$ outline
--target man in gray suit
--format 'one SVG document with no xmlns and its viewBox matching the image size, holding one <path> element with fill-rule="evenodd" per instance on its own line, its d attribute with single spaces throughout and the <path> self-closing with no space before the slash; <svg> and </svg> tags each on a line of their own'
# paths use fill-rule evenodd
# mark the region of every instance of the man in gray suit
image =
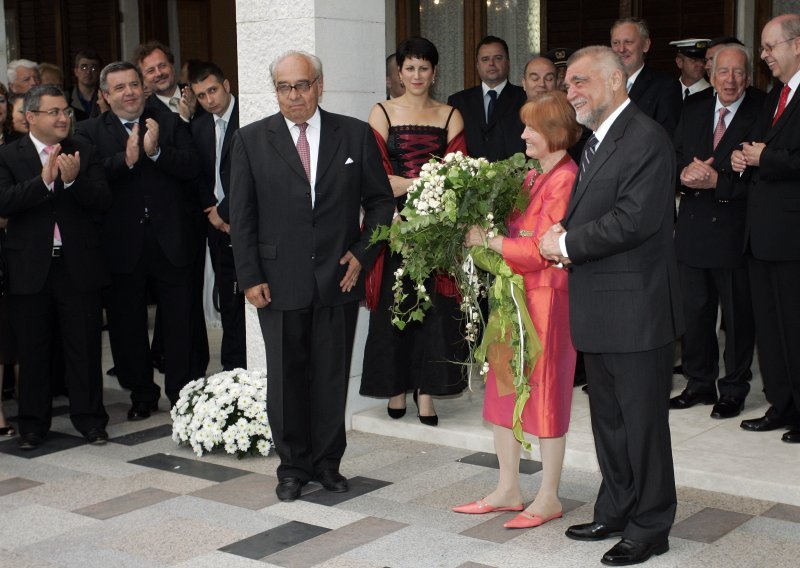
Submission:
<svg viewBox="0 0 800 568">
<path fill-rule="evenodd" d="M 239 129 L 233 139 L 230 202 L 231 235 L 238 281 L 248 300 L 257 307 L 267 353 L 268 387 L 268 414 L 276 449 L 281 461 L 276 492 L 281 501 L 292 501 L 300 496 L 302 486 L 314 479 L 330 492 L 348 491 L 347 481 L 338 471 L 346 443 L 344 417 L 350 362 L 358 305 L 365 292 L 363 275 L 375 260 L 379 248 L 368 245 L 375 226 L 391 223 L 395 203 L 372 130 L 363 121 L 322 111 L 317 105 L 323 89 L 322 65 L 317 57 L 303 52 L 288 52 L 274 61 L 270 68 L 281 112 Z M 363 231 L 359 216 L 363 207 Z"/>
<path fill-rule="evenodd" d="M 576 348 L 584 353 L 594 439 L 603 480 L 597 497 L 593 522 L 569 527 L 566 536 L 578 540 L 601 540 L 615 535 L 624 537 L 602 557 L 602 563 L 613 566 L 636 564 L 668 550 L 668 535 L 675 515 L 676 499 L 668 417 L 674 339 L 683 332 L 677 267 L 672 240 L 673 196 L 676 171 L 674 151 L 665 131 L 627 99 L 625 70 L 619 56 L 606 46 L 591 46 L 576 52 L 570 59 L 567 72 L 568 98 L 575 109 L 578 121 L 594 132 L 587 142 L 565 218 L 544 235 L 540 246 L 543 256 L 565 264 L 570 273 L 569 282 L 571 333 Z"/>
</svg>

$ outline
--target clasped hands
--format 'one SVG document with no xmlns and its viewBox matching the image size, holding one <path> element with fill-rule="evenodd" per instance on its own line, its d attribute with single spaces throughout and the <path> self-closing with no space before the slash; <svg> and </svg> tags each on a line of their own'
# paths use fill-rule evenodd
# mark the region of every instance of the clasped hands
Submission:
<svg viewBox="0 0 800 568">
<path fill-rule="evenodd" d="M 565 266 L 571 263 L 569 258 L 563 256 L 559 243 L 560 236 L 566 231 L 560 223 L 555 223 L 542 237 L 539 244 L 539 250 L 542 257 L 555 263 Z"/>
<path fill-rule="evenodd" d="M 143 138 L 143 145 L 145 153 L 149 158 L 158 153 L 159 124 L 153 119 L 148 117 L 145 121 L 146 131 Z M 133 125 L 133 127 L 127 141 L 125 155 L 125 162 L 128 167 L 132 167 L 140 158 L 139 135 L 139 123 Z"/>
<path fill-rule="evenodd" d="M 748 166 L 757 167 L 760 165 L 760 156 L 767 144 L 759 142 L 744 142 L 741 149 L 734 150 L 731 155 L 731 165 L 734 172 L 742 173 Z"/>
<path fill-rule="evenodd" d="M 43 167 L 41 176 L 45 184 L 50 187 L 60 172 L 62 181 L 65 185 L 74 182 L 78 175 L 80 168 L 80 158 L 78 150 L 73 154 L 60 154 L 61 145 L 57 143 L 49 154 L 47 162 Z"/>
<path fill-rule="evenodd" d="M 704 161 L 696 157 L 682 171 L 680 175 L 681 184 L 692 189 L 712 189 L 716 187 L 718 178 L 718 173 L 712 166 L 714 160 L 713 156 Z"/>
</svg>

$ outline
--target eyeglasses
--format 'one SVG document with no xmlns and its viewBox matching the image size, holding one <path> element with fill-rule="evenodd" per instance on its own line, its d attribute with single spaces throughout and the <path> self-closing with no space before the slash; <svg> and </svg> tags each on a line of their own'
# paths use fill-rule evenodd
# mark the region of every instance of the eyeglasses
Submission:
<svg viewBox="0 0 800 568">
<path fill-rule="evenodd" d="M 84 72 L 88 71 L 95 72 L 99 70 L 99 65 L 79 64 L 79 69 Z"/>
<path fill-rule="evenodd" d="M 772 53 L 775 48 L 779 45 L 792 41 L 800 36 L 795 36 L 779 42 L 778 42 L 773 45 L 763 45 L 759 47 L 759 52 L 762 53 L 766 52 L 767 53 Z"/>
<path fill-rule="evenodd" d="M 276 86 L 276 92 L 281 96 L 288 96 L 294 88 L 299 94 L 304 94 L 309 92 L 311 88 L 317 81 L 319 76 L 312 81 L 299 81 L 293 85 L 286 83 L 281 83 Z"/>
<path fill-rule="evenodd" d="M 52 118 L 56 118 L 62 114 L 67 118 L 72 118 L 74 113 L 73 109 L 68 107 L 69 108 L 61 109 L 55 108 L 45 111 L 35 110 L 28 111 L 37 114 L 43 113 L 47 115 Z"/>
</svg>

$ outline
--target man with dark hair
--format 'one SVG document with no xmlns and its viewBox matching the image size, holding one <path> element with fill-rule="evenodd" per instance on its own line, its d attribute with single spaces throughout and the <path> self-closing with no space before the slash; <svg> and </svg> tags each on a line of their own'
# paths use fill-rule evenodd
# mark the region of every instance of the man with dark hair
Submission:
<svg viewBox="0 0 800 568">
<path fill-rule="evenodd" d="M 219 67 L 213 63 L 201 63 L 191 66 L 190 84 L 197 101 L 206 112 L 191 123 L 192 136 L 200 156 L 202 172 L 201 204 L 207 216 L 208 245 L 216 280 L 214 288 L 217 296 L 223 331 L 220 358 L 224 371 L 246 367 L 244 295 L 238 287 L 230 238 L 230 223 L 228 194 L 231 174 L 231 141 L 239 126 L 239 112 L 236 99 L 230 91 L 230 84 Z"/>
<path fill-rule="evenodd" d="M 169 110 L 180 115 L 185 122 L 189 122 L 194 114 L 195 101 L 192 93 L 188 86 L 181 87 L 178 83 L 178 79 L 175 69 L 175 58 L 169 47 L 157 41 L 151 41 L 138 45 L 134 52 L 133 59 L 142 74 L 145 92 L 153 103 L 159 102 Z"/>
<path fill-rule="evenodd" d="M 391 53 L 386 59 L 386 96 L 387 100 L 399 97 L 400 96 L 405 93 L 405 87 L 399 75 L 399 70 L 396 59 L 396 53 Z"/>
<path fill-rule="evenodd" d="M 176 403 L 180 389 L 190 380 L 190 336 L 186 328 L 190 319 L 191 265 L 195 251 L 192 239 L 192 221 L 186 207 L 186 182 L 195 178 L 200 164 L 187 125 L 173 113 L 146 108 L 141 75 L 133 63 L 115 62 L 105 67 L 100 74 L 100 89 L 111 109 L 102 115 L 79 124 L 76 137 L 94 144 L 105 161 L 106 174 L 113 191 L 114 201 L 104 219 L 101 245 L 112 274 L 112 284 L 108 291 L 107 310 L 110 340 L 118 378 L 122 386 L 131 390 L 132 406 L 127 416 L 131 420 L 145 419 L 157 408 L 160 390 L 154 382 L 148 345 L 146 288 L 148 281 L 153 285 L 163 318 L 165 354 L 165 389 L 171 405 Z"/>
<path fill-rule="evenodd" d="M 99 74 L 102 67 L 102 60 L 94 50 L 82 50 L 75 55 L 73 72 L 75 80 L 75 85 L 70 96 L 70 106 L 74 109 L 76 121 L 78 121 L 97 116 L 101 113 L 97 103 Z"/>
<path fill-rule="evenodd" d="M 0 147 L 0 216 L 10 218 L 4 249 L 8 270 L 11 315 L 18 344 L 19 366 L 19 412 L 20 450 L 34 450 L 50 430 L 52 405 L 50 355 L 56 340 L 52 323 L 57 318 L 61 332 L 57 340 L 62 341 L 72 424 L 92 444 L 104 444 L 108 437 L 106 430 L 108 416 L 103 406 L 101 362 L 101 289 L 109 283 L 109 276 L 98 245 L 100 241 L 94 218 L 110 206 L 112 197 L 97 152 L 93 146 L 69 137 L 72 112 L 62 91 L 53 85 L 33 86 L 26 95 L 24 106 L 31 132 L 14 142 Z"/>
<path fill-rule="evenodd" d="M 474 157 L 485 157 L 491 161 L 506 159 L 515 153 L 524 151 L 524 142 L 520 139 L 524 126 L 519 117 L 519 110 L 527 99 L 524 89 L 508 81 L 510 65 L 508 46 L 503 39 L 493 36 L 486 36 L 479 42 L 476 52 L 476 68 L 481 81 L 481 85 L 460 91 L 450 96 L 447 103 L 459 110 L 464 120 L 468 154 Z"/>
</svg>

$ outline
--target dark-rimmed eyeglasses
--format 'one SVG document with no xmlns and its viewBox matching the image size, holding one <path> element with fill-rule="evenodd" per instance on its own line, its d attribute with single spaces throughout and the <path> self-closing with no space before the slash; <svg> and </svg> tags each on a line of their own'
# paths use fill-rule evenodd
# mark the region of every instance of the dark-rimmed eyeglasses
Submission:
<svg viewBox="0 0 800 568">
<path fill-rule="evenodd" d="M 301 94 L 305 94 L 309 92 L 311 88 L 317 81 L 319 76 L 312 81 L 299 81 L 295 84 L 283 83 L 279 83 L 276 87 L 276 92 L 281 96 L 288 96 L 293 89 Z"/>
<path fill-rule="evenodd" d="M 68 107 L 64 109 L 55 108 L 44 111 L 42 110 L 31 110 L 28 111 L 37 114 L 46 114 L 52 118 L 56 118 L 62 114 L 68 118 L 72 118 L 74 113 L 73 109 Z"/>
</svg>

